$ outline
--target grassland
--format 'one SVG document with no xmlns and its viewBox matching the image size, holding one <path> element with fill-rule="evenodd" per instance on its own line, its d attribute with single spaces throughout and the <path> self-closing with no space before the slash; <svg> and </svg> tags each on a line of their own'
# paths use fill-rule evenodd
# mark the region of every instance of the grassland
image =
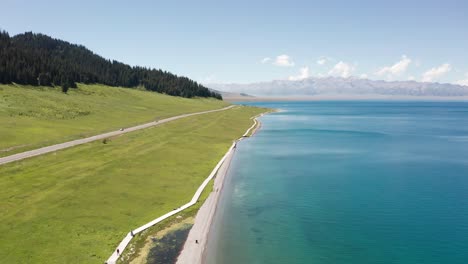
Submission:
<svg viewBox="0 0 468 264">
<path fill-rule="evenodd" d="M 220 108 L 228 104 L 214 99 L 191 99 L 169 96 L 156 93 L 132 89 L 111 87 L 100 85 L 86 85 L 80 84 L 77 89 L 70 89 L 68 94 L 63 94 L 59 88 L 9 85 L 0 85 L 0 157 L 44 146 L 89 136 L 104 132 L 180 114 Z"/>
<path fill-rule="evenodd" d="M 159 126 L 127 134 L 110 140 L 105 144 L 98 142 L 86 144 L 54 153 L 0 166 L 0 191 L 0 263 L 102 263 L 110 254 L 118 243 L 131 228 L 137 227 L 189 201 L 198 186 L 209 173 L 228 148 L 234 139 L 242 135 L 252 123 L 250 118 L 265 110 L 251 107 L 237 107 L 229 110 L 182 119 Z M 125 90 L 118 91 L 126 95 Z M 89 119 L 97 121 L 97 117 Z M 177 98 L 173 100 L 188 100 Z"/>
<path fill-rule="evenodd" d="M 176 230 L 180 228 L 180 223 L 188 223 L 193 226 L 196 214 L 213 189 L 213 179 L 206 187 L 199 198 L 199 202 L 174 216 L 166 219 L 156 225 L 151 227 L 134 237 L 121 256 L 118 261 L 119 264 L 146 264 L 151 250 L 155 245 L 151 238 L 154 237 L 161 237 L 161 233 L 164 233 L 171 229 Z M 150 262 L 154 264 L 159 263 L 164 264 L 160 261 L 152 259 L 154 260 Z M 162 245 L 163 247 L 167 246 L 172 247 L 173 245 Z M 178 249 L 172 248 L 173 251 Z"/>
</svg>

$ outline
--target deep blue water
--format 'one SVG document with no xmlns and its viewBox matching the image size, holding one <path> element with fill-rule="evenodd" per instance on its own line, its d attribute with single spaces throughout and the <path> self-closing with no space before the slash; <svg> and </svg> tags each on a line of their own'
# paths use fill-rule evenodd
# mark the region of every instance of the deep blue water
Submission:
<svg viewBox="0 0 468 264">
<path fill-rule="evenodd" d="M 437 263 L 468 264 L 468 103 L 456 102 L 284 102 L 279 103 L 251 103 L 257 105 L 280 109 L 284 111 L 261 117 L 262 128 L 254 137 L 240 143 L 229 172 L 215 219 L 208 246 L 207 264 L 272 263 L 290 264 L 299 263 L 357 263 Z"/>
</svg>

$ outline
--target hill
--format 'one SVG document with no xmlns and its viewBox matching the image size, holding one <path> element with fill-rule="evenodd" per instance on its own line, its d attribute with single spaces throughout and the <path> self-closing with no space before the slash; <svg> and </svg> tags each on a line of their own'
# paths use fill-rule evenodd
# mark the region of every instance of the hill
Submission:
<svg viewBox="0 0 468 264">
<path fill-rule="evenodd" d="M 246 93 L 258 96 L 296 96 L 337 95 L 364 96 L 371 96 L 375 95 L 384 96 L 400 96 L 419 97 L 417 96 L 449 97 L 468 96 L 468 87 L 459 85 L 410 81 L 391 81 L 373 80 L 351 77 L 347 78 L 331 77 L 325 78 L 309 78 L 302 80 L 295 81 L 285 80 L 277 80 L 269 82 L 265 82 L 246 84 L 208 84 L 210 88 L 225 92 L 236 93 Z"/>
<path fill-rule="evenodd" d="M 221 95 L 212 91 L 188 78 L 175 75 L 166 71 L 141 67 L 132 67 L 121 62 L 108 60 L 94 53 L 83 46 L 70 43 L 41 34 L 36 34 L 29 32 L 11 37 L 3 30 L 0 34 L 0 83 L 7 84 L 14 83 L 39 86 L 62 86 L 64 93 L 70 88 L 76 87 L 76 83 L 95 84 L 104 84 L 110 86 L 133 87 L 142 86 L 148 90 L 175 96 L 189 97 L 214 97 L 218 99 L 222 99 Z"/>
</svg>

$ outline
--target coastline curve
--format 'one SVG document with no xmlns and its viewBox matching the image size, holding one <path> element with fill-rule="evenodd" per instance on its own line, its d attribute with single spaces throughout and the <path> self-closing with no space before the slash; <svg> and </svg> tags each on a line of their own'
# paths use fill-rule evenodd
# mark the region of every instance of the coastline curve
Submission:
<svg viewBox="0 0 468 264">
<path fill-rule="evenodd" d="M 236 148 L 238 142 L 245 138 L 252 129 L 257 126 L 258 123 L 257 118 L 266 113 L 264 113 L 251 118 L 254 120 L 254 124 L 245 132 L 243 136 L 236 140 L 232 144 L 225 154 L 217 164 L 207 178 L 204 180 L 195 193 L 191 201 L 174 210 L 167 213 L 142 226 L 130 231 L 119 244 L 105 263 L 108 264 L 116 264 L 118 260 L 131 241 L 134 236 L 164 220 L 196 204 L 203 191 L 210 181 L 216 176 L 218 176 L 218 172 L 222 171 L 221 176 L 215 178 L 220 178 L 220 181 L 215 181 L 222 185 L 223 180 L 230 162 L 232 155 Z M 214 207 L 205 206 L 206 202 L 202 206 L 197 214 L 194 225 L 192 228 L 186 241 L 187 242 L 193 229 L 197 227 L 201 224 L 197 219 L 203 207 L 207 207 L 209 212 L 207 220 L 211 223 L 218 199 L 218 195 L 215 199 L 211 198 L 213 193 L 219 193 L 220 189 L 216 189 L 216 185 L 214 190 L 205 201 L 214 201 Z M 195 251 L 200 253 L 200 257 L 197 262 L 190 261 L 184 263 L 201 263 L 201 257 L 205 249 L 200 250 L 202 251 Z M 185 252 L 185 246 L 182 252 Z M 224 161 L 228 160 L 228 162 Z M 203 212 L 205 212 L 205 208 Z M 177 263 L 179 263 L 178 259 Z"/>
<path fill-rule="evenodd" d="M 204 262 L 206 246 L 208 241 L 208 237 L 221 193 L 223 189 L 225 178 L 226 175 L 230 166 L 231 160 L 235 152 L 237 143 L 245 138 L 252 136 L 258 129 L 261 123 L 256 119 L 267 113 L 263 113 L 253 117 L 250 119 L 254 120 L 254 124 L 233 144 L 233 148 L 229 150 L 222 165 L 217 172 L 214 184 L 213 192 L 208 197 L 197 213 L 194 224 L 192 227 L 186 240 L 183 248 L 178 257 L 176 264 L 200 264 Z"/>
</svg>

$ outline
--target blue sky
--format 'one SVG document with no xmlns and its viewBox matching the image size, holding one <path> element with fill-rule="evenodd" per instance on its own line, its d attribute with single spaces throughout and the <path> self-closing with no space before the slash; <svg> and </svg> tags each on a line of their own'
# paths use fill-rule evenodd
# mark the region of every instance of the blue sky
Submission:
<svg viewBox="0 0 468 264">
<path fill-rule="evenodd" d="M 129 64 L 160 68 L 204 82 L 251 82 L 278 79 L 299 79 L 311 76 L 346 76 L 366 77 L 372 79 L 433 81 L 446 82 L 468 82 L 468 1 L 399 1 L 252 1 L 87 1 L 40 1 L 0 0 L 1 7 L 0 28 L 14 34 L 30 31 L 43 33 L 75 43 L 82 44 L 103 57 L 118 60 Z"/>
</svg>

